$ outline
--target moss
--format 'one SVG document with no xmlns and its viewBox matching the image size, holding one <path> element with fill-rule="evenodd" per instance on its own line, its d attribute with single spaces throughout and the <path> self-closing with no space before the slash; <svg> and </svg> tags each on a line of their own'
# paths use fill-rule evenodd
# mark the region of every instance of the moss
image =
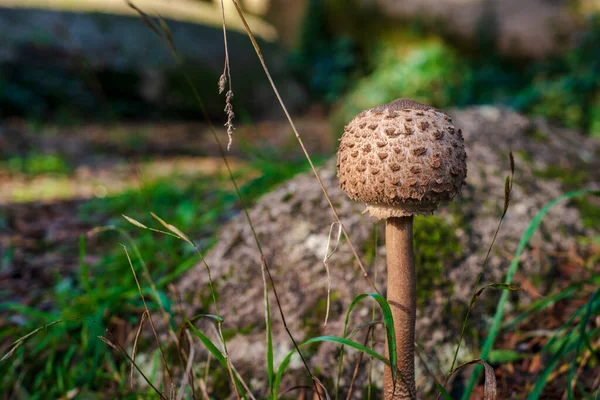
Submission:
<svg viewBox="0 0 600 400">
<path fill-rule="evenodd" d="M 361 246 L 361 252 L 364 256 L 364 262 L 368 265 L 372 265 L 375 261 L 377 257 L 377 250 L 379 246 L 383 244 L 384 234 L 381 229 L 384 224 L 375 223 L 371 231 L 372 232 L 368 239 L 363 242 Z"/>
<path fill-rule="evenodd" d="M 549 137 L 547 133 L 542 131 L 538 129 L 534 129 L 526 134 L 530 136 L 536 141 L 541 143 L 545 143 L 549 142 Z"/>
<path fill-rule="evenodd" d="M 417 304 L 422 305 L 438 290 L 449 291 L 453 289 L 450 282 L 446 277 L 446 268 L 463 256 L 463 249 L 455 233 L 456 228 L 453 224 L 449 224 L 444 218 L 437 216 L 415 218 L 413 230 L 414 234 L 415 256 L 417 287 Z"/>
<path fill-rule="evenodd" d="M 534 170 L 533 172 L 534 176 L 547 179 L 557 179 L 561 181 L 567 189 L 575 189 L 580 187 L 587 182 L 588 178 L 587 174 L 585 170 L 564 168 L 556 165 L 549 165 L 545 170 Z"/>
<path fill-rule="evenodd" d="M 291 192 L 287 192 L 282 199 L 282 202 L 286 203 L 291 200 L 294 196 L 295 195 Z"/>
<path fill-rule="evenodd" d="M 238 329 L 224 329 L 223 334 L 225 341 L 229 341 L 230 340 L 235 336 L 239 334 L 242 335 L 246 335 L 251 333 L 257 328 L 255 324 L 250 324 L 250 325 L 242 327 Z"/>
<path fill-rule="evenodd" d="M 460 208 L 454 202 L 449 204 L 453 209 L 454 220 L 450 223 L 444 218 L 438 216 L 416 217 L 414 221 L 414 234 L 415 260 L 417 280 L 417 301 L 419 305 L 424 304 L 436 290 L 451 291 L 452 287 L 446 276 L 446 268 L 461 258 L 464 253 L 455 232 L 458 225 L 458 221 L 463 219 Z M 383 244 L 384 237 L 377 224 L 378 234 L 377 245 L 375 241 L 375 232 L 362 244 L 361 251 L 367 264 L 374 262 L 377 247 Z"/>
<path fill-rule="evenodd" d="M 323 296 L 311 306 L 306 309 L 306 313 L 302 317 L 302 325 L 305 329 L 303 341 L 322 335 L 322 326 L 327 310 L 327 298 Z M 319 343 L 315 343 L 303 348 L 303 355 L 308 358 L 315 354 L 319 347 Z M 339 291 L 333 290 L 330 295 L 330 307 L 333 308 L 335 303 L 340 299 Z"/>
<path fill-rule="evenodd" d="M 519 150 L 514 152 L 515 154 L 516 155 L 525 162 L 527 163 L 531 163 L 533 161 L 533 157 L 531 153 L 528 152 L 523 150 Z"/>
<path fill-rule="evenodd" d="M 576 198 L 571 201 L 578 209 L 580 213 L 581 217 L 583 223 L 586 228 L 598 228 L 600 220 L 600 207 L 597 201 L 595 203 L 585 198 Z"/>
<path fill-rule="evenodd" d="M 307 308 L 307 313 L 303 317 L 303 326 L 307 329 L 305 337 L 306 339 L 318 336 L 321 334 L 321 324 L 325 317 L 327 310 L 327 297 L 321 297 L 313 306 Z M 339 291 L 333 290 L 330 295 L 330 307 L 333 307 L 334 303 L 340 299 Z"/>
<path fill-rule="evenodd" d="M 211 382 L 210 393 L 214 394 L 223 399 L 228 398 L 231 394 L 231 381 L 229 373 L 226 367 L 220 364 L 216 363 L 211 363 L 210 374 Z"/>
</svg>

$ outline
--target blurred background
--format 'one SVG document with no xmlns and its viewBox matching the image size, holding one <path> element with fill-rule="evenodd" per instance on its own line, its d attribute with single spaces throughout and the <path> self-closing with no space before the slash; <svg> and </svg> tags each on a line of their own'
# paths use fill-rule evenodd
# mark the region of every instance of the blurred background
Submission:
<svg viewBox="0 0 600 400">
<path fill-rule="evenodd" d="M 212 134 L 211 124 L 225 146 L 225 94 L 219 94 L 218 85 L 225 59 L 219 0 L 136 0 L 134 4 L 153 18 L 160 15 L 168 25 L 181 63 L 176 62 L 163 40 L 123 0 L 0 0 L 0 311 L 0 354 L 4 354 L 15 339 L 54 320 L 66 320 L 0 366 L 4 398 L 72 398 L 78 394 L 123 393 L 125 384 L 112 376 L 124 368 L 107 355 L 103 344 L 90 342 L 91 337 L 109 330 L 125 341 L 139 317 L 141 304 L 124 252 L 115 242 L 131 243 L 122 213 L 149 224 L 151 210 L 195 239 L 202 252 L 216 243 L 218 227 L 241 210 Z M 600 137 L 600 1 L 590 0 L 240 0 L 274 80 L 317 164 L 333 155 L 344 125 L 358 112 L 403 96 L 444 109 L 483 105 L 503 107 L 574 131 L 593 141 Z M 249 205 L 277 185 L 308 167 L 233 6 L 227 0 L 225 8 L 235 128 L 230 156 L 232 170 Z M 198 262 L 197 255 L 183 242 L 142 232 L 134 238 L 138 251 L 146 257 L 150 274 L 168 304 L 167 287 Z M 585 203 L 589 225 L 598 221 L 598 207 Z M 570 179 L 572 172 L 552 169 L 552 179 Z M 190 84 L 196 88 L 209 120 L 205 118 Z"/>
</svg>

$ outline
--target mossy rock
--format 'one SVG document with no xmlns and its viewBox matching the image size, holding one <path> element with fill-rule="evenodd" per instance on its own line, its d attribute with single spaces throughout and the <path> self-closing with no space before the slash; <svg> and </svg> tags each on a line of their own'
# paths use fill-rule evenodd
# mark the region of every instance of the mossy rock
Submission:
<svg viewBox="0 0 600 400">
<path fill-rule="evenodd" d="M 223 70 L 225 51 L 222 28 L 213 24 L 192 23 L 174 19 L 165 19 L 181 64 L 176 62 L 167 44 L 136 15 L 114 15 L 0 7 L 0 35 L 4 51 L 0 56 L 0 103 L 2 110 L 0 116 L 21 115 L 38 118 L 50 118 L 61 112 L 80 119 L 100 118 L 165 117 L 203 118 L 190 82 L 202 98 L 210 116 L 219 119 L 223 117 L 225 104 L 224 95 L 219 96 L 217 86 Z M 279 116 L 277 99 L 270 88 L 262 67 L 246 34 L 237 29 L 229 31 L 227 37 L 234 96 L 234 111 L 240 117 L 250 118 Z M 258 42 L 289 109 L 298 110 L 306 105 L 307 97 L 302 87 L 293 77 L 286 64 L 286 53 L 277 44 L 257 37 Z"/>
<path fill-rule="evenodd" d="M 417 301 L 420 306 L 431 300 L 436 291 L 443 293 L 449 297 L 452 295 L 453 285 L 447 273 L 450 266 L 455 264 L 464 257 L 465 250 L 459 241 L 456 235 L 457 226 L 453 223 L 448 223 L 446 219 L 438 216 L 431 216 L 427 217 L 417 217 L 414 222 L 414 234 L 415 260 L 417 284 Z"/>
<path fill-rule="evenodd" d="M 449 366 L 476 281 L 481 273 L 481 285 L 503 281 L 510 257 L 534 215 L 550 201 L 568 189 L 560 176 L 535 176 L 534 169 L 556 164 L 586 173 L 577 180 L 581 187 L 597 187 L 594 173 L 599 167 L 580 151 L 582 147 L 592 155 L 600 148 L 600 143 L 575 131 L 555 127 L 540 119 L 530 120 L 516 113 L 493 107 L 478 107 L 450 113 L 456 125 L 463 129 L 468 155 L 468 177 L 461 195 L 450 204 L 442 205 L 436 215 L 416 217 L 414 227 L 417 274 L 418 308 L 416 341 L 442 365 Z M 335 220 L 319 184 L 311 173 L 298 176 L 260 199 L 249 213 L 279 296 L 289 331 L 300 341 L 319 335 L 341 335 L 349 305 L 357 295 L 375 291 L 365 279 L 346 241 L 342 239 L 333 255 L 327 260 L 332 294 L 327 326 L 322 326 L 327 303 L 328 275 L 323 261 L 328 241 L 332 250 L 338 236 L 335 224 L 329 241 L 331 225 Z M 244 214 L 224 226 L 216 246 L 205 258 L 211 269 L 221 300 L 219 307 L 228 329 L 241 331 L 248 326 L 264 326 L 264 309 L 260 253 Z M 539 267 L 533 248 L 539 249 L 549 259 L 569 248 L 580 249 L 582 237 L 589 238 L 598 235 L 598 227 L 589 227 L 587 220 L 597 218 L 596 198 L 586 198 L 584 203 L 557 203 L 543 220 L 519 266 L 519 271 L 533 282 L 549 282 L 548 271 Z M 349 200 L 339 187 L 332 161 L 319 170 L 320 177 L 369 275 L 381 292 L 385 294 L 385 250 L 382 224 L 363 214 L 364 206 Z M 488 316 L 496 310 L 499 291 L 490 290 L 483 293 L 472 310 L 458 362 L 472 358 L 473 347 L 487 327 Z M 510 171 L 508 154 L 510 150 L 528 155 L 528 160 L 518 160 L 510 207 L 484 270 L 484 261 L 496 230 L 504 202 L 505 178 Z M 336 369 L 340 347 L 325 342 L 307 353 L 309 365 L 322 371 L 326 383 Z M 255 376 L 255 358 L 242 361 L 248 342 L 254 343 L 264 353 L 264 333 L 259 329 L 248 334 L 232 337 L 231 345 L 242 350 L 235 366 L 247 365 L 246 373 Z M 381 315 L 376 304 L 367 297 L 357 305 L 350 315 L 349 330 L 370 321 L 374 303 L 377 319 Z M 182 294 L 195 293 L 208 284 L 203 267 L 199 266 L 182 279 L 178 289 Z M 277 359 L 291 351 L 288 334 L 279 321 L 274 319 L 273 334 Z M 293 386 L 303 383 L 301 364 L 291 370 L 285 385 Z M 531 300 L 521 292 L 515 292 L 513 312 Z M 190 314 L 206 305 L 199 302 L 190 306 Z M 376 350 L 383 354 L 384 337 L 380 337 Z M 351 368 L 345 368 L 342 379 L 351 379 Z M 426 384 L 421 397 L 428 398 Z M 227 280 L 220 279 L 220 275 L 229 275 Z M 538 140 L 540 134 L 548 140 Z"/>
</svg>

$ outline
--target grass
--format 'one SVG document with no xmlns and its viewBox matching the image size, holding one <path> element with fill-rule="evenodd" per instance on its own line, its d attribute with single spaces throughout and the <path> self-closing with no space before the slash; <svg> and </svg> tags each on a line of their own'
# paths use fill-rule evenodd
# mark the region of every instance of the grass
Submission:
<svg viewBox="0 0 600 400">
<path fill-rule="evenodd" d="M 571 198 L 575 198 L 590 195 L 600 196 L 600 192 L 589 190 L 581 190 L 568 193 L 555 199 L 542 208 L 534 218 L 529 226 L 522 236 L 516 253 L 509 268 L 505 282 L 505 284 L 510 285 L 519 265 L 519 259 L 525 248 L 540 224 L 542 219 L 551 208 L 557 203 Z M 508 292 L 504 291 L 502 294 L 489 332 L 482 349 L 481 358 L 486 359 L 493 346 L 495 339 L 499 332 L 503 317 L 505 305 L 508 299 Z M 578 342 L 580 347 L 584 343 L 589 344 L 589 338 L 587 338 L 586 328 L 593 311 L 594 313 L 600 310 L 587 305 L 586 306 L 588 312 L 581 320 L 580 325 L 579 338 Z M 544 373 L 537 379 L 534 391 L 529 394 L 528 399 L 539 399 L 547 379 L 547 374 Z M 561 347 L 559 357 L 554 356 L 546 371 L 552 371 L 556 366 L 560 358 L 565 357 L 575 349 L 573 346 Z M 480 373 L 479 367 L 471 377 L 462 398 L 468 400 L 469 396 L 472 391 Z M 569 399 L 573 398 L 571 379 L 569 382 Z M 591 296 L 589 301 L 595 301 L 596 293 Z M 592 334 L 595 336 L 600 333 L 597 328 Z M 574 361 L 572 365 L 576 365 L 577 353 Z M 590 346 L 590 351 L 595 352 L 595 351 Z M 571 317 L 575 319 L 577 313 Z"/>
<path fill-rule="evenodd" d="M 189 378 L 179 393 L 205 399 L 203 386 L 209 378 L 185 366 L 195 359 L 186 344 L 192 336 L 201 341 L 222 369 L 212 368 L 220 373 L 222 387 L 214 395 L 224 397 L 227 391 L 236 392 L 238 398 L 254 398 L 228 356 L 221 315 L 201 315 L 187 319 L 179 330 L 171 324 L 166 327 L 172 336 L 167 340 L 152 340 L 138 335 L 135 327 L 160 315 L 171 321 L 177 316 L 166 289 L 179 275 L 202 259 L 202 254 L 214 241 L 214 233 L 203 229 L 220 224 L 237 210 L 240 202 L 247 207 L 258 197 L 299 170 L 269 156 L 256 158 L 254 164 L 264 173 L 258 178 L 238 186 L 243 177 L 232 171 L 214 180 L 196 179 L 192 182 L 158 181 L 145 184 L 141 190 L 132 190 L 101 200 L 91 202 L 82 208 L 83 215 L 90 219 L 109 215 L 114 217 L 112 227 L 96 229 L 95 234 L 107 235 L 125 245 L 125 251 L 108 252 L 98 264 L 91 265 L 86 261 L 87 245 L 84 236 L 80 241 L 80 268 L 76 276 L 56 280 L 51 292 L 57 307 L 49 311 L 7 302 L 1 304 L 0 309 L 17 314 L 23 318 L 20 325 L 1 330 L 0 340 L 19 338 L 0 365 L 1 387 L 17 398 L 58 398 L 69 394 L 87 398 L 171 398 L 172 376 Z M 600 314 L 600 292 L 576 291 L 577 285 L 599 285 L 597 271 L 589 267 L 591 279 L 573 284 L 562 291 L 563 299 L 582 299 L 586 300 L 548 341 L 541 351 L 550 361 L 534 383 L 529 395 L 530 400 L 540 398 L 547 381 L 566 364 L 567 379 L 566 398 L 592 398 L 597 395 L 580 386 L 577 380 L 584 368 L 597 366 L 598 328 L 589 329 L 594 317 Z M 352 348 L 385 364 L 391 363 L 367 345 L 352 340 L 355 329 L 347 336 L 348 322 L 341 337 L 319 335 L 297 344 L 291 331 L 287 330 L 294 348 L 277 367 L 274 362 L 271 311 L 278 309 L 286 329 L 285 317 L 279 305 L 278 293 L 272 281 L 267 260 L 263 255 L 261 261 L 265 304 L 267 398 L 276 399 L 281 391 L 281 382 L 293 355 L 316 343 L 329 342 Z M 534 304 L 514 321 L 502 326 L 504 305 L 509 291 L 504 291 L 481 356 L 484 361 L 490 356 L 494 339 L 501 331 L 513 328 L 536 313 L 558 301 L 557 294 Z M 596 193 L 580 191 L 570 193 L 547 205 L 538 215 L 524 234 L 504 285 L 511 285 L 511 277 L 518 268 L 519 258 L 546 212 L 558 201 Z M 368 296 L 379 305 L 386 334 L 392 345 L 394 335 L 389 306 L 380 294 L 359 294 L 347 310 L 348 316 L 354 305 Z M 201 319 L 214 323 L 220 333 L 216 338 L 194 324 Z M 470 309 L 486 288 L 512 289 L 501 284 L 475 286 Z M 307 374 L 318 394 L 327 390 L 312 372 L 303 358 Z M 491 390 L 490 367 L 480 359 L 449 370 L 448 377 L 467 364 L 484 364 L 488 375 L 486 391 Z M 128 222 L 141 230 L 134 241 L 121 214 L 133 217 Z M 431 377 L 444 399 L 452 398 L 439 381 Z M 128 383 L 129 368 L 138 368 L 135 386 Z M 151 210 L 162 218 L 144 218 L 139 215 L 139 210 Z M 205 289 L 215 306 L 219 300 L 212 287 Z M 475 373 L 463 397 L 468 397 L 477 380 Z M 511 181 L 507 180 L 504 214 L 507 210 Z M 427 251 L 423 256 L 439 265 L 439 259 Z M 132 355 L 138 349 L 143 350 L 150 360 Z M 390 344 L 389 352 L 392 365 L 397 353 Z M 452 230 L 442 227 L 438 236 L 450 235 Z M 132 273 L 124 273 L 123 265 L 130 265 Z M 374 327 L 377 321 L 373 315 L 372 321 L 364 321 Z M 256 245 L 262 254 L 260 242 L 255 234 Z M 244 207 L 250 226 L 254 229 L 249 215 Z M 159 26 L 164 35 L 168 32 L 164 26 Z"/>
<path fill-rule="evenodd" d="M 219 173 L 212 176 L 172 176 L 151 181 L 136 189 L 131 189 L 100 199 L 93 199 L 83 204 L 79 211 L 81 219 L 90 223 L 105 221 L 109 227 L 96 230 L 104 253 L 97 262 L 90 264 L 85 261 L 88 253 L 87 238 L 82 237 L 80 243 L 80 269 L 75 276 L 57 278 L 47 297 L 55 303 L 53 310 L 45 311 L 7 301 L 0 302 L 0 309 L 6 312 L 22 315 L 22 322 L 17 326 L 10 326 L 0 331 L 0 343 L 56 321 L 62 322 L 40 332 L 23 347 L 17 350 L 10 361 L 0 363 L 0 387 L 27 398 L 58 398 L 73 388 L 79 388 L 82 395 L 120 395 L 129 393 L 134 399 L 138 394 L 127 387 L 126 382 L 115 381 L 113 374 L 126 372 L 126 367 L 94 337 L 123 328 L 131 331 L 140 318 L 143 307 L 132 274 L 123 274 L 123 266 L 127 264 L 127 257 L 122 250 L 114 248 L 115 239 L 142 254 L 147 260 L 149 275 L 167 312 L 175 316 L 167 287 L 183 273 L 198 263 L 199 258 L 188 244 L 172 236 L 158 236 L 153 232 L 142 231 L 133 238 L 128 232 L 131 225 L 120 216 L 124 213 L 150 225 L 151 216 L 140 215 L 139 210 L 152 210 L 195 238 L 203 253 L 215 243 L 216 228 L 240 211 L 236 195 L 227 176 Z M 275 185 L 302 171 L 304 167 L 295 161 L 287 161 L 285 168 L 280 168 L 282 160 L 269 153 L 269 157 L 250 156 L 254 159 L 253 169 L 243 168 L 235 173 L 235 178 L 244 182 L 240 188 L 249 205 Z M 158 312 L 157 303 L 150 303 L 150 312 Z M 148 342 L 139 344 L 147 348 Z"/>
<path fill-rule="evenodd" d="M 38 175 L 44 174 L 65 175 L 69 173 L 72 169 L 67 160 L 57 154 L 46 154 L 33 152 L 22 156 L 14 156 L 7 159 L 6 161 L 0 162 L 0 169 L 4 169 L 13 174 Z"/>
</svg>

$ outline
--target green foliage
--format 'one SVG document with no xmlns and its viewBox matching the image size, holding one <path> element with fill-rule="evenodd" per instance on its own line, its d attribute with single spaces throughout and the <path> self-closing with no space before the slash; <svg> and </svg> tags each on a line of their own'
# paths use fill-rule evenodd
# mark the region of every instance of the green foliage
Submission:
<svg viewBox="0 0 600 400">
<path fill-rule="evenodd" d="M 407 24 L 399 31 L 395 29 L 378 39 L 379 46 L 367 54 L 371 72 L 353 83 L 341 102 L 341 107 L 336 119 L 338 127 L 366 108 L 386 103 L 400 97 L 409 97 L 441 108 L 494 103 L 511 107 L 527 114 L 540 115 L 573 128 L 581 129 L 593 135 L 600 135 L 600 28 L 600 15 L 589 20 L 589 29 L 576 46 L 562 55 L 537 61 L 515 60 L 499 55 L 493 45 L 481 45 L 476 52 L 456 46 L 451 38 L 444 39 L 423 29 L 415 29 L 414 24 Z M 368 27 L 363 32 L 372 32 Z"/>
<path fill-rule="evenodd" d="M 579 211 L 584 225 L 587 228 L 598 229 L 600 220 L 600 207 L 597 201 L 594 203 L 590 200 L 583 198 L 577 198 L 572 200 L 572 201 Z"/>
<path fill-rule="evenodd" d="M 52 324 L 55 320 L 60 322 L 37 333 L 8 360 L 0 364 L 0 387 L 2 392 L 16 391 L 31 399 L 59 398 L 71 389 L 78 388 L 84 393 L 104 392 L 107 397 L 111 391 L 127 394 L 128 390 L 123 383 L 119 384 L 108 374 L 102 371 L 107 367 L 123 372 L 124 365 L 117 365 L 104 344 L 96 338 L 100 335 L 110 335 L 111 318 L 117 314 L 132 323 L 139 319 L 140 300 L 131 275 L 123 274 L 122 270 L 85 265 L 85 243 L 82 239 L 80 247 L 81 262 L 78 276 L 58 279 L 51 291 L 55 306 L 49 310 L 42 310 L 17 303 L 7 302 L 0 303 L 0 311 L 19 314 L 22 319 L 20 324 L 11 326 L 0 333 L 0 340 L 22 336 L 38 327 Z"/>
<path fill-rule="evenodd" d="M 321 0 L 309 0 L 307 9 L 301 30 L 299 43 L 296 50 L 291 54 L 290 61 L 292 69 L 308 86 L 314 97 L 330 103 L 337 99 L 349 86 L 350 73 L 356 65 L 355 45 L 351 37 L 347 36 L 335 37 L 327 27 L 325 5 Z"/>
<path fill-rule="evenodd" d="M 270 147 L 263 147 L 260 152 L 255 149 L 248 151 L 251 165 L 261 171 L 261 175 L 240 188 L 242 194 L 245 198 L 252 199 L 256 199 L 273 187 L 289 179 L 299 173 L 309 169 L 309 165 L 303 157 L 289 156 L 280 154 L 277 149 Z M 314 165 L 318 166 L 324 163 L 328 158 L 320 154 L 312 156 Z"/>
<path fill-rule="evenodd" d="M 582 129 L 594 135 L 600 135 L 600 15 L 596 15 L 589 20 L 590 29 L 580 40 L 577 46 L 563 55 L 547 61 L 543 61 L 532 65 L 529 72 L 531 84 L 523 88 L 517 93 L 511 105 L 521 110 L 560 121 L 569 127 Z"/>
<path fill-rule="evenodd" d="M 445 106 L 453 101 L 461 84 L 464 66 L 459 62 L 458 54 L 449 47 L 439 42 L 425 42 L 402 55 L 393 49 L 383 49 L 375 56 L 374 63 L 376 67 L 372 74 L 358 81 L 345 98 L 338 116 L 341 121 L 347 121 L 362 110 L 378 105 L 383 104 L 400 97 L 406 97 L 441 107 Z"/>
<path fill-rule="evenodd" d="M 547 179 L 556 179 L 562 182 L 567 189 L 576 189 L 580 187 L 589 179 L 587 171 L 566 169 L 556 165 L 548 165 L 544 170 L 533 170 L 535 176 Z"/>
<path fill-rule="evenodd" d="M 351 303 L 346 314 L 344 326 L 343 338 L 348 338 L 355 332 L 351 332 L 348 336 L 348 326 L 350 314 L 355 306 L 363 299 L 367 297 L 370 297 L 378 303 L 381 309 L 383 316 L 384 327 L 386 332 L 387 353 L 389 356 L 390 365 L 396 365 L 397 361 L 396 340 L 395 328 L 394 326 L 392 312 L 387 300 L 379 294 L 362 294 L 355 297 Z M 344 349 L 342 345 L 340 352 L 338 367 L 338 378 L 336 384 L 336 399 L 338 399 L 339 387 L 342 368 L 343 364 Z M 397 371 L 396 369 L 392 369 L 392 380 L 396 382 Z"/>
<path fill-rule="evenodd" d="M 63 175 L 70 172 L 71 168 L 67 161 L 58 154 L 31 153 L 24 156 L 15 156 L 11 157 L 6 161 L 0 163 L 0 168 L 6 168 L 10 173 L 17 174 L 17 173 L 30 175 L 53 174 Z"/>
</svg>

